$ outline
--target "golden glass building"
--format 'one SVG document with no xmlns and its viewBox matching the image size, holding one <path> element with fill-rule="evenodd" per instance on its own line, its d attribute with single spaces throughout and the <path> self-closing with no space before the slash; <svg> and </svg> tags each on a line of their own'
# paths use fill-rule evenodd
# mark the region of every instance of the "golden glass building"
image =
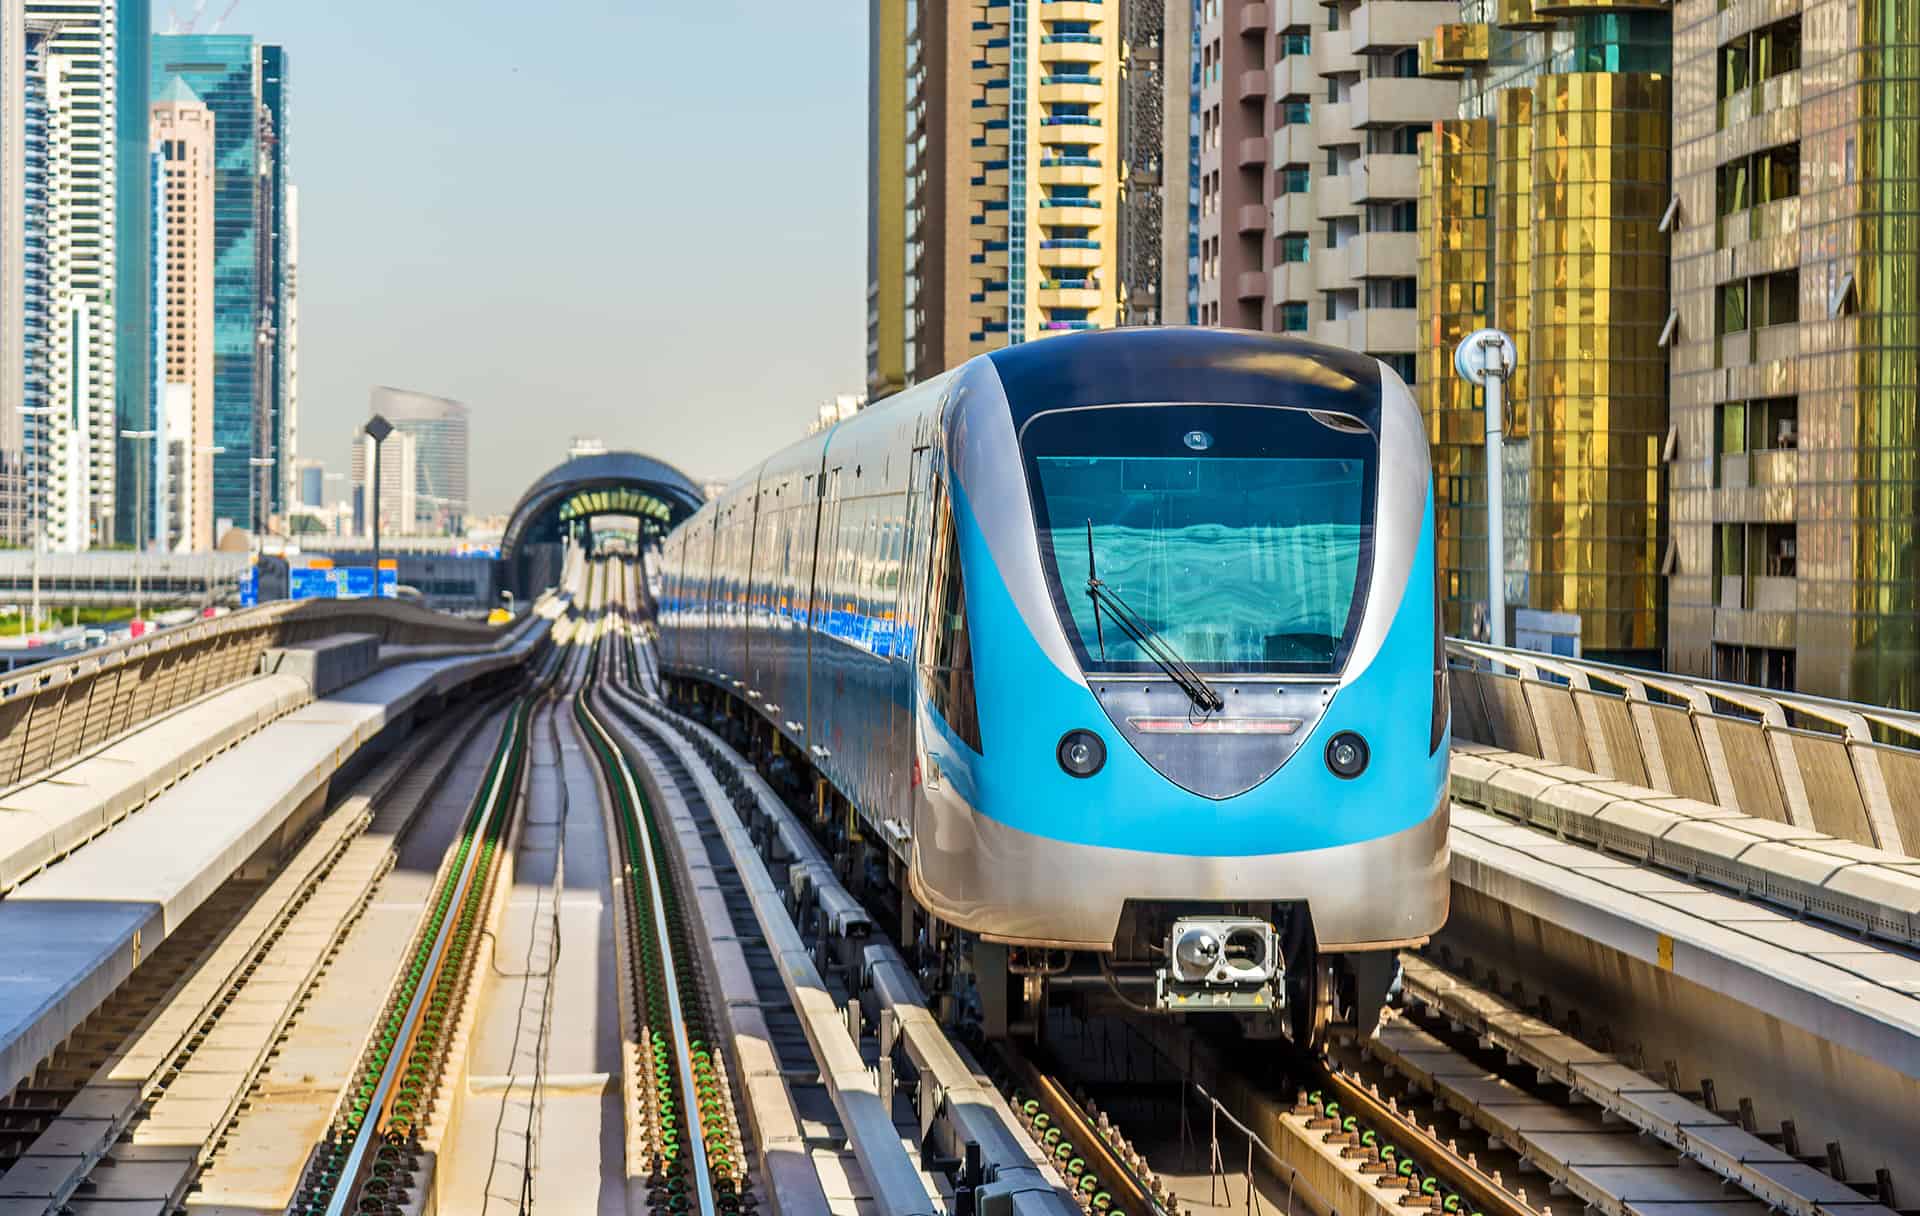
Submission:
<svg viewBox="0 0 1920 1216">
<path fill-rule="evenodd" d="M 871 0 L 868 387 L 875 398 L 985 351 L 1062 332 L 1115 326 L 1120 317 L 1119 233 L 1121 164 L 1119 102 L 1123 4 L 1084 0 Z"/>
<path fill-rule="evenodd" d="M 1669 205 L 1670 28 L 1664 7 L 1625 0 L 1466 0 L 1457 23 L 1442 24 L 1420 49 L 1423 72 L 1460 81 L 1459 117 L 1434 123 L 1421 148 L 1420 361 L 1416 385 L 1433 441 L 1446 617 L 1451 632 L 1481 633 L 1487 596 L 1484 426 L 1479 393 L 1453 375 L 1450 355 L 1459 339 L 1482 325 L 1497 325 L 1515 336 L 1523 370 L 1510 386 L 1504 467 L 1507 602 L 1512 606 L 1578 615 L 1584 653 L 1634 662 L 1658 662 L 1663 642 L 1662 548 L 1668 316 L 1666 213 Z"/>
<path fill-rule="evenodd" d="M 1920 95 L 1920 7 L 1911 0 L 1819 0 L 1763 5 L 1681 0 L 1674 7 L 1675 159 L 1673 418 L 1677 428 L 1672 483 L 1674 557 L 1670 588 L 1670 665 L 1677 670 L 1911 708 L 1920 704 L 1920 554 L 1915 535 L 1920 479 Z"/>
</svg>

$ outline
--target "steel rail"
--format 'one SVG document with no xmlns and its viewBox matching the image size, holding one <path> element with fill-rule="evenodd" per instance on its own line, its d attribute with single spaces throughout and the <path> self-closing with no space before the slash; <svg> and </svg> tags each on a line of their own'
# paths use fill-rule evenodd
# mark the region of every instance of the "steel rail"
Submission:
<svg viewBox="0 0 1920 1216">
<path fill-rule="evenodd" d="M 325 1210 L 327 1216 L 345 1216 L 357 1194 L 368 1155 L 380 1138 L 386 1121 L 381 1116 L 412 1053 L 409 1046 L 436 987 L 435 980 L 460 923 L 458 911 L 469 894 L 485 849 L 480 846 L 494 820 L 502 814 L 509 800 L 504 785 L 514 768 L 507 760 L 523 738 L 526 718 L 515 712 L 510 719 L 486 798 L 484 813 L 471 825 L 468 849 L 444 918 L 396 1038 L 394 1050 L 389 1053 L 368 1106 L 369 1116 L 360 1122 L 341 1172 L 341 1183 L 335 1189 Z"/>
<path fill-rule="evenodd" d="M 668 892 L 651 847 L 637 849 L 643 860 L 653 924 L 662 957 L 660 966 L 682 1096 L 680 1108 L 688 1124 L 688 1154 L 691 1158 L 698 1212 L 709 1214 L 717 1211 L 715 1193 L 707 1158 L 707 1137 L 693 1069 L 693 1049 L 686 1031 L 686 1023 L 675 964 L 692 961 L 673 958 L 673 940 L 666 914 Z M 635 809 L 638 829 L 649 838 L 653 832 L 638 811 L 644 804 L 629 761 L 592 708 L 584 688 L 577 702 L 585 721 L 599 736 L 626 791 L 629 805 Z"/>
</svg>

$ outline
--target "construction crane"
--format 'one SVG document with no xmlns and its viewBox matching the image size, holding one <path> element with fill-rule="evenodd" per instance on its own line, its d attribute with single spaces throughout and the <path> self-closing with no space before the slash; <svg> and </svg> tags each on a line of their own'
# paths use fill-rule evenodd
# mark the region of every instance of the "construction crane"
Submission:
<svg viewBox="0 0 1920 1216">
<path fill-rule="evenodd" d="M 195 0 L 191 16 L 182 21 L 178 4 L 171 6 L 170 11 L 169 33 L 180 34 L 190 34 L 195 32 L 207 9 L 208 0 Z M 231 0 L 226 9 L 214 23 L 208 32 L 217 35 L 242 0 Z"/>
</svg>

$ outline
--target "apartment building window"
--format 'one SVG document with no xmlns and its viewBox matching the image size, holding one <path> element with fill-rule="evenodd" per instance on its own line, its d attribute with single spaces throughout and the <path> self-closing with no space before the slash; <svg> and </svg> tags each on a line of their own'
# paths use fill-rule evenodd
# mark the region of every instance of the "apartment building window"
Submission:
<svg viewBox="0 0 1920 1216">
<path fill-rule="evenodd" d="M 1416 382 L 1417 357 L 1411 353 L 1388 353 L 1380 356 L 1382 362 L 1386 363 L 1404 383 L 1410 386 Z"/>
<path fill-rule="evenodd" d="M 1790 692 L 1795 689 L 1795 651 L 1790 649 L 1715 643 L 1713 679 Z"/>
<path fill-rule="evenodd" d="M 1729 282 L 1720 286 L 1719 333 L 1723 335 L 1798 321 L 1799 272 L 1795 269 Z"/>
<path fill-rule="evenodd" d="M 1722 522 L 1715 531 L 1717 577 L 1714 587 L 1716 608 L 1778 612 L 1793 612 L 1797 601 L 1797 523 Z"/>
<path fill-rule="evenodd" d="M 1734 487 L 1757 485 L 1791 484 L 1797 471 L 1790 454 L 1798 447 L 1798 397 L 1782 396 L 1722 403 L 1716 406 L 1714 485 Z"/>
<path fill-rule="evenodd" d="M 1324 295 L 1324 319 L 1330 323 L 1339 319 L 1335 293 L 1329 292 Z"/>
<path fill-rule="evenodd" d="M 1394 52 L 1368 55 L 1366 75 L 1370 78 L 1394 78 L 1398 79 L 1417 78 L 1419 74 L 1418 50 L 1413 47 Z"/>
<path fill-rule="evenodd" d="M 1289 235 L 1281 239 L 1281 260 L 1286 263 L 1306 263 L 1309 259 L 1310 242 L 1307 237 L 1300 235 Z"/>
<path fill-rule="evenodd" d="M 1279 53 L 1282 58 L 1299 55 L 1309 55 L 1311 50 L 1310 34 L 1306 32 L 1292 32 L 1279 35 Z"/>
<path fill-rule="evenodd" d="M 1725 217 L 1745 211 L 1757 204 L 1762 205 L 1798 195 L 1800 191 L 1800 149 L 1797 142 L 1769 148 L 1721 166 L 1716 175 L 1718 215 Z"/>
<path fill-rule="evenodd" d="M 1279 125 L 1286 126 L 1310 123 L 1310 103 L 1306 101 L 1289 101 L 1278 104 Z"/>
<path fill-rule="evenodd" d="M 1748 90 L 1799 69 L 1801 61 L 1801 16 L 1795 15 L 1752 31 L 1720 47 L 1717 77 L 1719 106 L 1718 113 L 1719 125 L 1724 128 L 1728 123 L 1761 111 L 1765 103 L 1765 90 L 1751 96 L 1751 110 L 1734 101 Z"/>
<path fill-rule="evenodd" d="M 1339 31 L 1341 27 L 1341 11 L 1337 5 L 1328 6 L 1327 29 L 1331 31 Z"/>
<path fill-rule="evenodd" d="M 1297 302 L 1287 302 L 1280 307 L 1282 332 L 1305 332 L 1308 327 L 1308 304 Z"/>
<path fill-rule="evenodd" d="M 1281 170 L 1280 179 L 1283 194 L 1304 194 L 1308 192 L 1310 184 L 1310 173 L 1305 167 L 1294 166 Z"/>
<path fill-rule="evenodd" d="M 1387 308 L 1410 309 L 1417 306 L 1417 278 L 1396 278 L 1392 279 L 1369 279 L 1365 281 L 1366 306 L 1370 308 Z"/>
<path fill-rule="evenodd" d="M 1366 213 L 1369 232 L 1416 232 L 1418 227 L 1417 203 L 1412 200 L 1387 204 L 1373 204 L 1367 207 Z"/>
</svg>

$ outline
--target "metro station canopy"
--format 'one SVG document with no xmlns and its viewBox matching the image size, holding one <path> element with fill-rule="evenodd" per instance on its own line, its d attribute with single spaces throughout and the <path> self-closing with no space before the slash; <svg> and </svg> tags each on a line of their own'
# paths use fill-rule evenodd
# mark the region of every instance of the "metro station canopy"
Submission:
<svg viewBox="0 0 1920 1216">
<path fill-rule="evenodd" d="M 592 453 L 571 459 L 546 473 L 525 493 L 510 515 L 501 543 L 501 558 L 512 560 L 522 544 L 558 541 L 571 521 L 602 515 L 637 517 L 647 535 L 661 535 L 694 513 L 704 500 L 701 491 L 685 474 L 661 461 L 637 452 Z"/>
</svg>

